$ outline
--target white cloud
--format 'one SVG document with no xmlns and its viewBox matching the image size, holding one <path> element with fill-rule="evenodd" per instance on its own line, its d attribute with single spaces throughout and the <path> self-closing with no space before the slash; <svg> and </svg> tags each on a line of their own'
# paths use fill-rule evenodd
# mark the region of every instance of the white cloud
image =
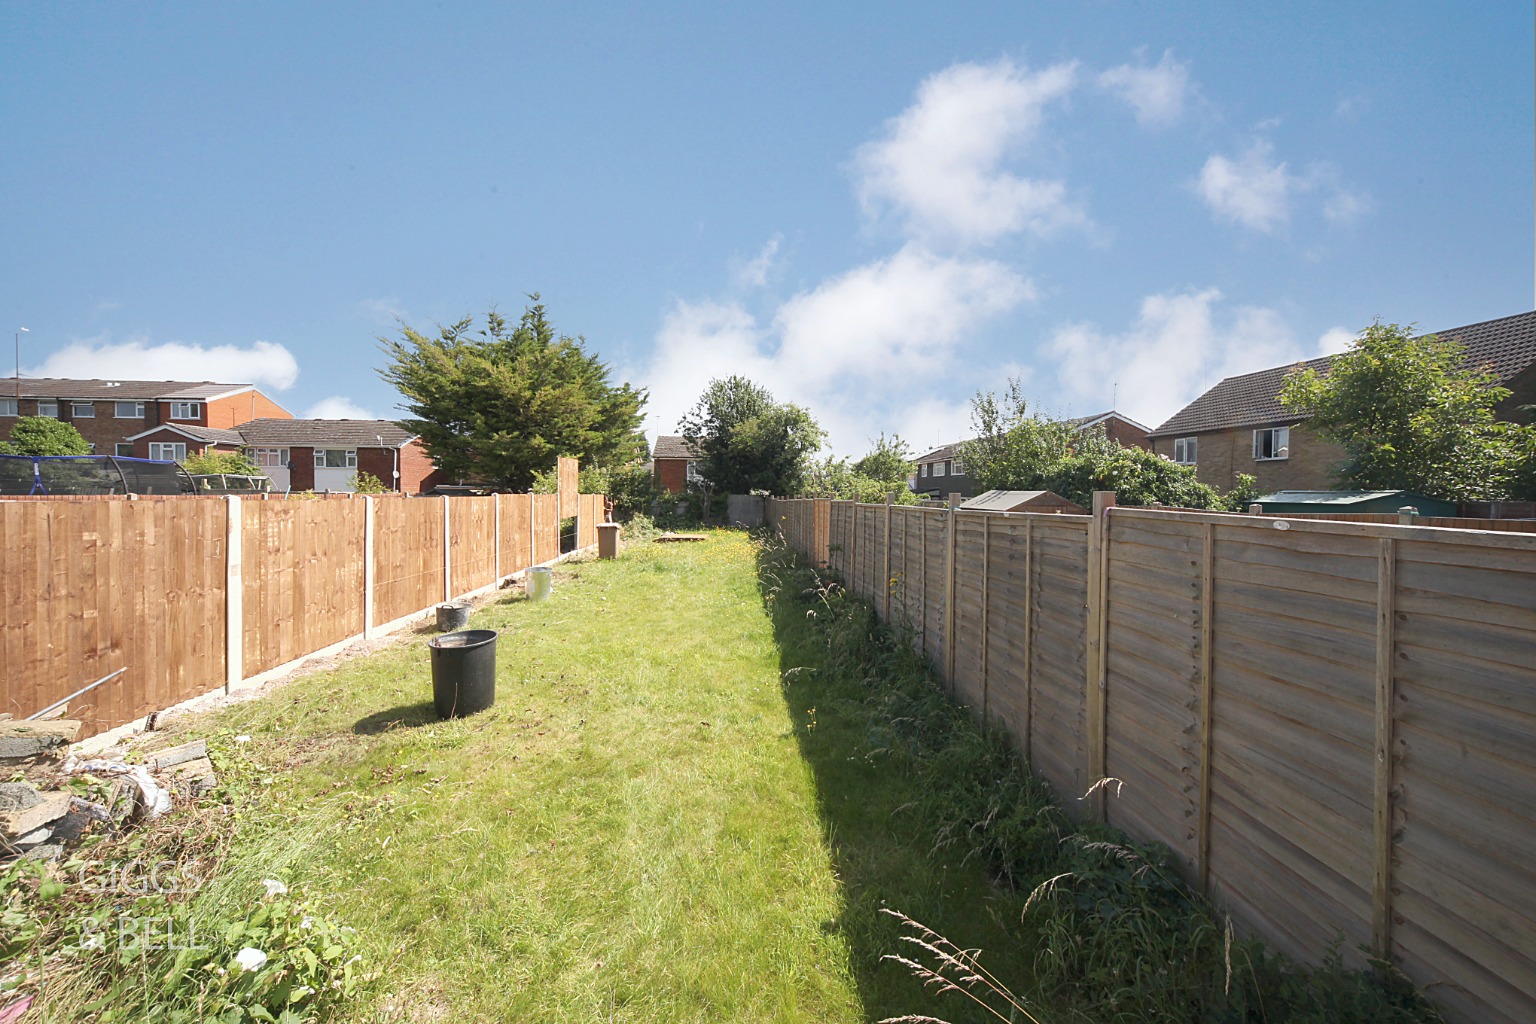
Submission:
<svg viewBox="0 0 1536 1024">
<path fill-rule="evenodd" d="M 770 389 L 777 399 L 807 406 L 829 432 L 831 448 L 843 454 L 862 454 L 868 440 L 882 432 L 918 430 L 929 435 L 937 422 L 954 423 L 955 413 L 929 402 L 933 380 L 954 370 L 956 351 L 966 337 L 989 318 L 1032 299 L 1033 285 L 1000 262 L 936 256 L 913 245 L 886 259 L 858 267 L 784 302 L 766 326 L 738 303 L 678 301 L 666 315 L 657 336 L 652 362 L 640 377 L 650 390 L 651 433 L 671 433 L 711 380 L 739 373 Z"/>
<path fill-rule="evenodd" d="M 1324 356 L 1339 354 L 1348 350 L 1358 336 L 1358 332 L 1352 331 L 1343 327 L 1336 326 L 1325 332 L 1319 339 L 1317 347 L 1317 355 Z"/>
<path fill-rule="evenodd" d="M 1056 331 L 1048 347 L 1057 360 L 1060 383 L 1079 409 L 1095 411 L 1117 405 L 1121 411 L 1154 428 L 1220 379 L 1316 356 L 1317 352 L 1307 350 L 1275 311 L 1258 307 L 1238 307 L 1226 313 L 1217 308 L 1222 296 L 1216 288 L 1152 295 L 1143 300 L 1137 320 L 1121 333 L 1106 333 L 1094 324 L 1071 324 Z"/>
<path fill-rule="evenodd" d="M 859 148 L 855 161 L 859 197 L 869 213 L 891 208 L 912 236 L 930 243 L 983 244 L 1023 230 L 1045 235 L 1064 227 L 1087 224 L 1086 214 L 1069 199 L 1064 183 L 1020 177 L 1005 169 L 1003 163 L 1035 138 L 1049 104 L 1066 96 L 1077 84 L 1076 62 L 1056 64 L 1036 73 L 1003 59 L 989 65 L 957 64 L 924 80 L 913 104 L 886 124 L 884 136 Z"/>
<path fill-rule="evenodd" d="M 369 420 L 381 418 L 344 396 L 335 395 L 327 397 L 314 404 L 304 413 L 302 418 L 315 419 L 346 419 Z"/>
<path fill-rule="evenodd" d="M 1304 181 L 1289 172 L 1284 162 L 1274 162 L 1273 146 L 1268 141 L 1258 140 L 1237 160 L 1214 154 L 1205 163 L 1196 186 L 1197 191 L 1217 216 L 1257 231 L 1269 233 L 1289 219 L 1291 195 L 1306 186 Z"/>
<path fill-rule="evenodd" d="M 1149 128 L 1165 127 L 1177 123 L 1183 115 L 1186 100 L 1191 91 L 1187 64 L 1174 59 L 1171 50 L 1165 52 L 1156 66 L 1124 64 L 1110 69 L 1098 75 L 1098 84 L 1130 105 L 1135 111 L 1138 123 Z"/>
<path fill-rule="evenodd" d="M 398 296 L 388 296 L 361 301 L 356 308 L 359 316 L 381 326 L 392 326 L 401 321 L 408 322 L 409 318 L 401 300 Z"/>
<path fill-rule="evenodd" d="M 944 369 L 955 345 L 982 320 L 1036 297 L 1033 285 L 1007 266 L 994 261 L 940 257 L 910 244 L 888 259 L 861 266 L 786 301 L 774 320 L 783 341 L 781 356 L 785 362 L 833 386 L 850 376 L 865 384 L 895 382 Z"/>
<path fill-rule="evenodd" d="M 113 378 L 147 380 L 212 381 L 223 383 L 248 383 L 279 391 L 289 389 L 296 381 L 300 370 L 294 356 L 282 345 L 258 340 L 245 347 L 233 345 L 206 346 L 181 342 L 151 343 L 144 336 L 114 343 L 105 334 L 94 338 L 72 343 L 49 355 L 41 365 L 26 371 L 34 376 L 89 379 Z"/>
<path fill-rule="evenodd" d="M 1355 223 L 1374 209 L 1374 204 L 1367 195 L 1339 188 L 1326 201 L 1323 209 L 1324 215 L 1330 225 L 1337 227 L 1345 227 Z"/>
<path fill-rule="evenodd" d="M 737 287 L 744 290 L 763 288 L 768 284 L 770 275 L 775 267 L 778 250 L 782 242 L 782 235 L 775 234 L 764 246 L 757 256 L 738 267 L 733 275 Z"/>
</svg>

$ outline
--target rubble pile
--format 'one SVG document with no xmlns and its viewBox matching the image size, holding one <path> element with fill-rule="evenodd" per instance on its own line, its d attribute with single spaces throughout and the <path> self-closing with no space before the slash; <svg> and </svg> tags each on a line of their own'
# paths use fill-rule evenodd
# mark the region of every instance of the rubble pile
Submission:
<svg viewBox="0 0 1536 1024">
<path fill-rule="evenodd" d="M 0 863 L 19 857 L 58 860 L 83 833 L 95 827 L 120 832 L 139 819 L 159 816 L 169 811 L 177 799 L 191 800 L 212 789 L 218 781 L 204 740 L 148 752 L 139 763 L 108 757 L 80 760 L 68 751 L 83 726 L 80 721 L 59 719 L 44 721 L 0 720 L 0 779 L 9 779 L 0 783 Z M 96 779 L 101 785 L 89 786 L 87 777 Z"/>
</svg>

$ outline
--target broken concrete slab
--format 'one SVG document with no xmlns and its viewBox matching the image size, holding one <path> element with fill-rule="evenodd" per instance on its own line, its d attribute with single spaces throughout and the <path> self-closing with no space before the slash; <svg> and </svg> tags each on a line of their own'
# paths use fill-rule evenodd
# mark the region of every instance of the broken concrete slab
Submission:
<svg viewBox="0 0 1536 1024">
<path fill-rule="evenodd" d="M 64 792 L 41 793 L 42 799 L 35 805 L 27 808 L 0 812 L 0 832 L 10 837 L 25 835 L 51 823 L 67 814 L 71 807 L 71 794 Z"/>
<path fill-rule="evenodd" d="M 198 740 L 193 742 L 154 752 L 148 755 L 146 763 L 154 770 L 162 770 L 193 761 L 208 759 L 207 740 Z"/>
<path fill-rule="evenodd" d="M 22 721 L 10 721 L 0 722 L 0 763 L 28 759 L 73 742 L 83 726 L 79 720 L 58 720 L 44 722 Z"/>
<path fill-rule="evenodd" d="M 37 806 L 44 798 L 30 783 L 20 782 L 12 783 L 0 783 L 0 812 L 17 811 Z"/>
</svg>

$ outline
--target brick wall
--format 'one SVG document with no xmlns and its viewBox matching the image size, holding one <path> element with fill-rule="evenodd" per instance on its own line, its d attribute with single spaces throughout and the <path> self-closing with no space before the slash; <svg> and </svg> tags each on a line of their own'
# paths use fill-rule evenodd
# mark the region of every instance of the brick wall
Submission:
<svg viewBox="0 0 1536 1024">
<path fill-rule="evenodd" d="M 1146 432 L 1116 418 L 1112 418 L 1104 424 L 1106 433 L 1109 438 L 1126 447 L 1138 447 L 1151 450 L 1152 446 L 1147 437 Z"/>
<path fill-rule="evenodd" d="M 421 441 L 413 440 L 400 450 L 400 480 L 399 489 L 405 494 L 419 494 L 430 490 L 443 480 Z M 387 482 L 391 477 L 387 474 L 379 477 Z"/>
<path fill-rule="evenodd" d="M 669 493 L 678 494 L 686 490 L 687 479 L 686 470 L 688 459 L 654 459 L 654 474 L 657 486 Z"/>
<path fill-rule="evenodd" d="M 204 410 L 206 425 L 217 428 L 232 429 L 253 419 L 264 418 L 293 419 L 292 414 L 255 389 L 206 403 Z"/>
<path fill-rule="evenodd" d="M 1225 492 L 1234 485 L 1237 474 L 1246 473 L 1257 477 L 1259 489 L 1266 493 L 1281 490 L 1327 490 L 1338 486 L 1331 469 L 1345 457 L 1341 447 L 1322 441 L 1304 426 L 1292 425 L 1289 438 L 1290 457 L 1278 460 L 1254 460 L 1253 455 L 1253 428 L 1245 428 L 1191 435 L 1198 437 L 1197 478 Z M 1175 437 L 1159 437 L 1152 442 L 1154 452 L 1173 458 Z"/>
</svg>

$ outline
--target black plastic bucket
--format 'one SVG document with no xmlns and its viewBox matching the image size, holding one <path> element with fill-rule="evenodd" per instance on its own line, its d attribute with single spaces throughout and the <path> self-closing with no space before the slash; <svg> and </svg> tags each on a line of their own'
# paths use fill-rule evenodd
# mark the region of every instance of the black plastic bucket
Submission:
<svg viewBox="0 0 1536 1024">
<path fill-rule="evenodd" d="M 429 640 L 435 711 L 439 718 L 461 717 L 484 710 L 494 704 L 496 648 L 497 632 L 490 630 L 465 630 L 446 634 Z"/>
</svg>

